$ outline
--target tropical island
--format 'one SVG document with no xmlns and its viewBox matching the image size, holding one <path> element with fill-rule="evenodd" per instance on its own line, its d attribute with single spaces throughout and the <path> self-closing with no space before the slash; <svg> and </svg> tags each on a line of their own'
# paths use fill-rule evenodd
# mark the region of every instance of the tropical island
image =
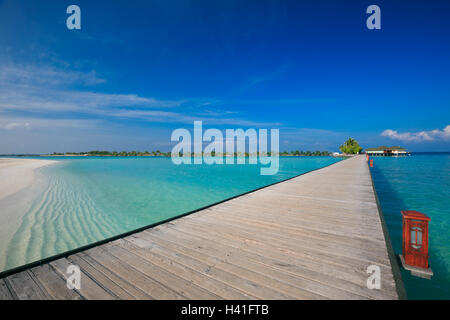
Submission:
<svg viewBox="0 0 450 320">
<path fill-rule="evenodd" d="M 31 156 L 54 157 L 102 157 L 171 157 L 171 152 L 163 152 L 159 150 L 153 151 L 121 151 L 91 150 L 93 151 L 79 152 L 55 152 L 48 154 L 10 154 L 7 156 Z M 350 138 L 343 144 L 339 148 L 342 154 L 336 152 L 322 151 L 317 150 L 313 151 L 306 150 L 306 151 L 299 150 L 287 151 L 283 151 L 278 153 L 279 156 L 301 157 L 308 156 L 347 156 L 361 153 L 363 149 L 354 138 Z M 247 157 L 252 156 L 270 156 L 272 152 L 262 153 L 251 153 L 245 152 L 246 153 L 235 152 L 232 154 L 229 153 L 217 154 L 214 151 L 206 154 L 202 152 L 201 154 L 192 153 L 186 152 L 186 156 L 217 156 L 221 155 L 226 157 L 231 156 L 243 156 Z M 184 154 L 180 152 L 179 156 L 183 156 Z"/>
<path fill-rule="evenodd" d="M 80 152 L 73 152 L 59 153 L 55 152 L 51 154 L 46 154 L 40 155 L 45 157 L 72 156 L 93 156 L 98 157 L 100 156 L 109 157 L 171 157 L 171 152 L 162 152 L 158 150 L 154 151 L 142 151 L 144 152 L 136 151 L 123 151 L 119 152 L 115 151 L 106 151 L 92 150 L 94 151 Z M 304 151 L 297 150 L 293 151 L 286 151 L 278 153 L 281 156 L 330 156 L 333 154 L 328 151 Z M 264 155 L 259 153 L 255 154 L 249 154 L 248 152 L 242 153 L 234 152 L 234 154 L 225 153 L 221 156 L 260 156 Z M 220 155 L 213 152 L 209 154 L 201 153 L 202 156 L 216 156 Z M 200 154 L 186 153 L 186 155 L 191 156 L 200 156 Z M 266 156 L 270 156 L 271 152 L 267 152 Z M 183 153 L 180 153 L 180 156 L 183 156 Z"/>
</svg>

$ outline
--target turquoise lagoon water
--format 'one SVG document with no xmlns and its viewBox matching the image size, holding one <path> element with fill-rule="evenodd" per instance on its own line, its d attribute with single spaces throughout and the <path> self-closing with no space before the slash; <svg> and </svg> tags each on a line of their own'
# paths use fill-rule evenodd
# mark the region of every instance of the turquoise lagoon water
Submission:
<svg viewBox="0 0 450 320">
<path fill-rule="evenodd" d="M 411 276 L 409 272 L 402 270 L 402 276 L 409 299 L 450 299 L 450 153 L 445 154 L 414 154 L 410 157 L 396 158 L 373 158 L 375 166 L 371 169 L 375 186 L 386 221 L 395 253 L 399 254 L 402 250 L 402 225 L 401 210 L 416 210 L 424 213 L 431 218 L 429 227 L 430 251 L 430 257 L 429 262 L 434 274 L 431 280 L 423 279 Z"/>
<path fill-rule="evenodd" d="M 61 161 L 57 164 L 40 168 L 42 189 L 35 196 L 18 229 L 7 247 L 6 257 L 0 257 L 0 261 L 5 261 L 3 271 L 79 247 L 176 216 L 230 197 L 331 164 L 340 160 L 329 157 L 281 157 L 279 173 L 272 176 L 260 176 L 260 165 L 174 165 L 169 158 L 158 157 L 112 158 L 99 157 L 61 158 L 52 158 Z"/>
</svg>

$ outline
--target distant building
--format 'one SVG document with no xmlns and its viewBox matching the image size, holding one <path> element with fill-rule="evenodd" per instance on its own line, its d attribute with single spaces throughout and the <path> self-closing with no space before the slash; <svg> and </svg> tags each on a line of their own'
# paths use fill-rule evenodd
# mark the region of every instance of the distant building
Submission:
<svg viewBox="0 0 450 320">
<path fill-rule="evenodd" d="M 409 152 L 404 148 L 396 146 L 391 147 L 381 146 L 380 147 L 374 148 L 367 148 L 365 152 L 370 156 L 403 156 L 410 155 L 410 152 Z"/>
<path fill-rule="evenodd" d="M 333 152 L 332 155 L 333 156 L 335 157 L 340 156 L 340 153 L 338 152 Z"/>
</svg>

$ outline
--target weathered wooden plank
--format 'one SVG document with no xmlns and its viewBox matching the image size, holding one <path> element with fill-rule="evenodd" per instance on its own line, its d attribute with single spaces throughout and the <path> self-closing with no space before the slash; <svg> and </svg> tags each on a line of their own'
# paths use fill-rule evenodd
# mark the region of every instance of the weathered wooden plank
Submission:
<svg viewBox="0 0 450 320">
<path fill-rule="evenodd" d="M 68 289 L 65 281 L 49 264 L 46 264 L 30 269 L 30 272 L 34 275 L 37 280 L 37 284 L 44 290 L 49 294 L 52 299 L 76 300 L 80 300 L 82 299 L 81 295 L 77 292 L 73 290 Z"/>
<path fill-rule="evenodd" d="M 116 296 L 107 290 L 99 283 L 89 277 L 90 276 L 81 270 L 80 287 L 78 293 L 85 299 L 111 300 L 117 299 L 117 296 Z M 69 276 L 66 272 L 68 267 L 73 264 L 68 260 L 64 258 L 51 262 L 50 264 L 58 273 L 60 275 L 67 281 Z"/>
<path fill-rule="evenodd" d="M 265 292 L 258 289 L 259 285 L 240 276 L 223 270 L 214 265 L 214 262 L 185 254 L 185 252 L 180 250 L 179 246 L 177 244 L 156 238 L 152 238 L 148 235 L 138 233 L 139 239 L 134 236 L 127 237 L 127 240 L 134 241 L 133 237 L 141 241 L 146 240 L 152 244 L 148 246 L 147 249 L 161 256 L 165 257 L 194 270 L 202 274 L 206 277 L 210 277 L 215 279 L 219 282 L 223 282 L 225 286 L 241 291 L 250 296 L 250 298 L 264 298 Z M 279 299 L 286 299 L 286 296 L 280 295 L 278 296 L 271 293 L 271 297 L 279 297 Z"/>
<path fill-rule="evenodd" d="M 161 255 L 160 256 L 150 249 L 156 244 L 141 238 L 127 237 L 126 239 L 115 242 L 134 253 L 151 262 L 160 266 L 160 267 L 168 270 L 187 280 L 191 281 L 197 285 L 211 292 L 224 299 L 236 300 L 243 299 L 252 299 L 255 298 L 231 287 L 227 286 L 223 283 L 213 278 L 207 276 L 195 270 L 178 263 Z"/>
<path fill-rule="evenodd" d="M 236 212 L 227 213 L 227 217 L 222 218 L 231 218 L 237 221 L 241 221 L 245 223 L 257 223 L 264 228 L 275 230 L 277 231 L 282 230 L 285 234 L 289 234 L 295 237 L 302 237 L 307 236 L 309 237 L 323 239 L 330 242 L 351 246 L 364 247 L 373 246 L 375 250 L 385 251 L 382 246 L 384 242 L 380 240 L 367 237 L 363 238 L 346 233 L 342 233 L 330 232 L 330 230 L 324 229 L 317 230 L 319 229 L 306 228 L 300 223 L 294 219 L 281 215 L 277 217 L 259 214 L 255 214 L 247 212 L 243 215 Z M 186 219 L 185 223 L 194 222 Z"/>
<path fill-rule="evenodd" d="M 270 235 L 261 230 L 250 231 L 237 224 L 235 225 L 230 225 L 222 221 L 219 228 L 214 228 L 215 231 L 242 239 L 246 239 L 252 241 L 265 243 L 270 242 L 275 249 L 280 250 L 288 250 L 294 252 L 306 252 L 326 261 L 332 261 L 346 265 L 360 265 L 367 267 L 367 265 L 375 262 L 366 256 L 359 256 L 343 248 L 338 251 L 321 247 L 313 241 L 306 242 L 292 243 L 281 239 Z M 379 263 L 381 268 L 390 268 L 390 264 L 387 258 L 379 260 L 379 262 L 377 257 L 377 263 Z"/>
<path fill-rule="evenodd" d="M 154 299 L 159 299 L 174 300 L 185 299 L 187 298 L 173 291 L 163 284 L 135 269 L 125 262 L 107 253 L 107 250 L 101 247 L 97 247 L 86 251 L 85 253 L 100 264 L 103 265 L 120 277 L 132 284 L 137 288 L 138 288 Z"/>
<path fill-rule="evenodd" d="M 138 288 L 133 284 L 122 278 L 117 274 L 112 271 L 105 266 L 99 263 L 84 252 L 80 253 L 69 257 L 70 260 L 77 264 L 92 275 L 94 277 L 100 281 L 111 291 L 115 293 L 118 297 L 122 297 L 122 293 L 120 291 L 116 286 L 118 286 L 128 294 L 132 296 L 135 299 L 144 300 L 149 300 L 154 299 L 142 290 Z M 104 276 L 98 276 L 93 270 L 91 274 L 89 266 L 100 272 L 114 283 L 109 284 L 108 279 L 104 282 L 101 280 Z"/>
<path fill-rule="evenodd" d="M 157 278 L 159 282 L 164 283 L 164 285 L 183 296 L 189 299 L 194 299 L 198 300 L 203 299 L 219 299 L 220 297 L 182 278 L 175 274 L 171 273 L 164 269 L 146 260 L 132 252 L 131 251 L 117 245 L 109 244 L 106 248 L 109 253 L 121 260 L 127 262 L 130 266 L 143 273 L 154 278 Z"/>
<path fill-rule="evenodd" d="M 208 208 L 208 210 L 215 211 L 226 212 L 230 214 L 237 211 L 242 212 L 257 213 L 263 215 L 273 216 L 275 211 L 280 217 L 287 216 L 293 218 L 297 218 L 301 220 L 320 223 L 320 228 L 332 228 L 333 224 L 337 228 L 341 228 L 350 231 L 354 228 L 364 228 L 367 230 L 381 230 L 379 225 L 365 225 L 360 221 L 380 221 L 376 215 L 378 211 L 374 208 L 370 209 L 373 215 L 368 215 L 368 209 L 356 207 L 343 209 L 338 213 L 336 207 L 333 215 L 326 213 L 326 212 L 334 210 L 330 207 L 326 207 L 319 203 L 314 203 L 314 206 L 310 205 L 306 205 L 303 201 L 289 203 L 285 200 L 284 203 L 276 204 L 268 202 L 263 205 L 254 205 L 252 201 L 245 205 L 235 204 L 225 206 Z"/>
<path fill-rule="evenodd" d="M 224 282 L 230 282 L 236 288 L 262 299 L 325 299 L 325 297 L 313 293 L 298 289 L 288 284 L 276 281 L 265 276 L 259 273 L 255 273 L 253 270 L 238 266 L 224 263 L 213 256 L 205 254 L 199 250 L 202 246 L 201 244 L 197 245 L 195 249 L 181 245 L 178 241 L 164 235 L 153 233 L 147 235 L 154 241 L 171 248 L 171 251 L 175 251 L 194 258 L 198 260 L 207 262 L 212 266 L 206 271 Z M 229 274 L 235 275 L 230 279 Z M 166 240 L 162 244 L 160 240 Z M 183 242 L 187 239 L 183 237 Z M 226 271 L 225 275 L 222 271 Z"/>
<path fill-rule="evenodd" d="M 0 279 L 0 300 L 14 300 L 15 297 L 13 295 L 7 286 L 4 279 Z"/>
<path fill-rule="evenodd" d="M 261 275 L 265 280 L 258 280 L 271 288 L 276 290 L 283 287 L 283 292 L 288 292 L 296 298 L 301 299 L 306 297 L 311 299 L 315 296 L 319 298 L 350 299 L 362 299 L 365 297 L 332 287 L 323 283 L 319 283 L 298 275 L 294 276 L 285 272 L 281 272 L 277 269 L 264 264 L 256 263 L 251 260 L 245 258 L 239 251 L 234 248 L 228 248 L 217 243 L 205 243 L 204 239 L 194 236 L 190 236 L 186 234 L 182 234 L 183 242 L 182 246 L 184 251 L 189 249 L 198 251 L 217 260 L 216 265 L 232 272 L 239 269 L 240 274 L 244 275 L 248 278 L 256 277 L 256 275 Z M 172 233 L 169 237 L 173 237 Z"/>
<path fill-rule="evenodd" d="M 213 233 L 205 237 L 195 231 L 177 230 L 182 233 L 183 241 L 183 245 L 189 245 L 194 243 L 190 240 L 198 239 L 199 241 L 208 244 L 196 249 L 204 253 L 225 261 L 256 271 L 263 273 L 268 277 L 276 278 L 291 284 L 297 283 L 299 288 L 309 289 L 313 292 L 332 298 L 342 299 L 383 298 L 384 293 L 377 291 L 366 289 L 367 274 L 362 275 L 356 284 L 352 282 L 339 279 L 334 273 L 332 276 L 320 273 L 313 269 L 303 268 L 296 265 L 285 265 L 282 260 L 271 264 L 271 259 L 267 257 L 267 250 L 261 254 L 257 254 L 247 251 L 241 246 L 233 246 L 223 242 L 216 241 Z M 388 282 L 385 278 L 382 285 L 394 285 L 394 280 Z M 296 271 L 294 273 L 283 267 L 287 266 Z M 297 276 L 305 279 L 295 279 Z M 308 282 L 309 279 L 317 283 Z M 396 298 L 393 294 L 391 298 Z M 261 264 L 262 266 L 256 265 Z"/>
<path fill-rule="evenodd" d="M 274 211 L 279 215 L 283 216 L 285 215 L 293 217 L 301 217 L 305 219 L 318 220 L 326 223 L 323 225 L 327 226 L 326 222 L 341 223 L 342 227 L 353 226 L 376 228 L 379 226 L 366 226 L 359 224 L 362 219 L 378 220 L 376 207 L 369 208 L 367 207 L 354 206 L 345 208 L 329 205 L 318 200 L 313 201 L 297 200 L 293 201 L 289 199 L 279 198 L 274 198 L 278 201 L 271 201 L 270 196 L 265 196 L 264 201 L 256 201 L 259 199 L 254 199 L 245 203 L 232 202 L 225 205 L 212 207 L 207 210 L 227 212 L 230 209 L 242 211 L 259 212 L 273 215 Z"/>
<path fill-rule="evenodd" d="M 344 266 L 319 259 L 313 257 L 301 252 L 295 252 L 283 250 L 277 250 L 269 243 L 256 243 L 247 239 L 236 240 L 236 238 L 228 237 L 227 234 L 222 234 L 212 231 L 207 228 L 201 229 L 194 226 L 190 226 L 190 231 L 196 233 L 199 237 L 208 236 L 211 232 L 211 238 L 204 241 L 220 241 L 221 244 L 225 244 L 236 248 L 248 254 L 256 253 L 264 257 L 265 262 L 270 262 L 275 265 L 280 265 L 288 268 L 303 267 L 312 270 L 320 271 L 322 273 L 329 274 L 340 279 L 353 282 L 357 284 L 362 285 L 366 283 L 367 277 L 366 269 L 355 266 L 348 265 Z M 387 276 L 382 278 L 382 281 L 394 280 Z M 185 230 L 184 232 L 189 232 Z"/>
<path fill-rule="evenodd" d="M 285 223 L 290 228 L 296 229 L 300 233 L 306 231 L 323 234 L 325 233 L 330 235 L 350 237 L 360 242 L 377 242 L 376 246 L 381 248 L 386 244 L 379 234 L 382 230 L 377 231 L 375 234 L 374 233 L 370 233 L 362 228 L 358 228 L 356 232 L 356 227 L 352 230 L 347 230 L 337 227 L 332 227 L 335 225 L 329 224 L 324 225 L 319 222 L 313 222 L 309 219 L 297 216 L 297 217 L 284 214 L 279 214 L 278 216 L 270 215 L 264 212 L 254 212 L 246 211 L 245 215 L 241 214 L 239 210 L 236 210 L 232 215 L 230 211 L 226 214 L 230 216 L 239 215 L 249 218 L 257 219 L 262 223 L 274 223 L 272 222 Z M 368 236 L 374 234 L 374 238 Z M 366 223 L 377 223 L 368 221 Z M 196 222 L 190 220 L 185 221 Z M 219 212 L 225 212 L 224 210 Z"/>
<path fill-rule="evenodd" d="M 37 284 L 33 275 L 27 270 L 22 272 L 14 274 L 6 278 L 11 287 L 18 299 L 23 300 L 46 300 L 51 298 L 47 292 L 43 291 L 41 287 Z"/>
<path fill-rule="evenodd" d="M 366 255 L 369 251 L 372 256 L 379 255 L 381 260 L 388 258 L 386 249 L 373 244 L 369 241 L 364 242 L 363 246 L 359 243 L 346 236 L 341 236 L 338 242 L 336 238 L 332 239 L 325 237 L 322 233 L 318 236 L 305 232 L 299 232 L 299 230 L 292 231 L 290 227 L 277 224 L 267 224 L 255 219 L 248 219 L 242 218 L 238 215 L 233 217 L 227 216 L 223 216 L 219 218 L 207 217 L 200 221 L 205 223 L 212 227 L 221 228 L 224 224 L 235 229 L 237 227 L 249 232 L 256 233 L 262 236 L 272 237 L 289 242 L 296 243 L 296 241 L 309 243 L 313 243 L 321 248 L 333 251 L 337 249 L 345 254 L 350 254 L 353 256 L 360 257 Z"/>
<path fill-rule="evenodd" d="M 131 300 L 135 298 L 126 291 L 119 285 L 108 277 L 103 273 L 99 271 L 89 263 L 85 260 L 81 258 L 81 255 L 73 255 L 67 258 L 71 263 L 80 267 L 86 275 L 87 274 L 90 278 L 94 279 L 98 282 L 102 284 L 102 286 L 111 292 L 120 299 L 127 300 Z"/>
<path fill-rule="evenodd" d="M 372 226 L 361 224 L 361 220 L 371 220 L 378 221 L 377 210 L 375 207 L 368 208 L 368 207 L 355 206 L 347 208 L 341 208 L 334 206 L 328 206 L 324 203 L 318 200 L 309 202 L 303 200 L 291 201 L 288 199 L 280 199 L 279 203 L 272 201 L 268 196 L 261 199 L 252 199 L 245 203 L 230 202 L 226 205 L 216 206 L 210 208 L 207 210 L 220 211 L 225 211 L 230 209 L 242 211 L 259 212 L 271 215 L 277 214 L 283 216 L 299 217 L 313 221 L 318 221 L 326 226 L 329 225 L 329 221 L 332 223 L 338 222 L 339 227 L 350 229 L 355 225 L 359 227 L 376 228 L 381 227 L 376 225 Z"/>
</svg>

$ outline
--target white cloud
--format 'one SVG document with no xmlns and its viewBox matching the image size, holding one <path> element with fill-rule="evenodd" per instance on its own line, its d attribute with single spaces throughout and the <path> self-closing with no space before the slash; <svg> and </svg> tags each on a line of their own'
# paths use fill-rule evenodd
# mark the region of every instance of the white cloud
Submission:
<svg viewBox="0 0 450 320">
<path fill-rule="evenodd" d="M 433 141 L 437 139 L 441 139 L 445 140 L 450 139 L 450 125 L 448 125 L 442 130 L 436 129 L 428 131 L 413 132 L 409 132 L 399 133 L 398 131 L 389 129 L 383 131 L 380 135 L 393 139 L 408 142 L 416 142 Z"/>
<path fill-rule="evenodd" d="M 267 127 L 280 126 L 280 123 L 262 122 L 233 118 L 204 117 L 203 114 L 193 115 L 186 115 L 178 112 L 174 112 L 155 110 L 118 110 L 116 111 L 112 111 L 110 115 L 116 117 L 138 119 L 149 122 L 165 122 L 184 123 L 193 124 L 194 121 L 203 121 L 205 126 L 212 125 L 230 125 L 248 127 Z"/>
<path fill-rule="evenodd" d="M 99 125 L 101 121 L 96 120 L 84 119 L 60 119 L 42 118 L 20 117 L 5 117 L 1 116 L 0 119 L 0 129 L 9 130 L 19 130 L 42 129 L 47 129 L 49 128 L 54 129 L 58 128 L 73 129 L 83 129 L 92 128 Z"/>
<path fill-rule="evenodd" d="M 17 129 L 29 129 L 30 127 L 30 123 L 28 122 L 9 122 L 2 126 L 3 128 L 8 130 Z"/>
<path fill-rule="evenodd" d="M 233 117 L 234 111 L 212 110 L 212 102 L 206 102 L 198 99 L 190 100 L 164 100 L 141 96 L 134 94 L 112 93 L 103 93 L 98 90 L 94 91 L 91 87 L 107 81 L 99 76 L 95 70 L 85 72 L 66 70 L 66 67 L 58 68 L 51 66 L 0 64 L 0 114 L 14 114 L 39 119 L 56 117 L 62 119 L 89 115 L 120 119 L 131 119 L 155 123 L 182 123 L 191 124 L 196 120 L 203 120 L 206 125 L 229 125 L 245 127 L 267 127 L 280 126 L 280 123 L 254 121 Z M 27 127 L 21 122 L 4 123 L 2 128 L 18 129 Z M 36 127 L 32 123 L 28 128 Z"/>
<path fill-rule="evenodd" d="M 176 102 L 164 101 L 158 101 L 154 99 L 141 97 L 131 94 L 108 94 L 93 92 L 62 91 L 49 89 L 45 91 L 33 88 L 18 91 L 6 90 L 3 87 L 0 91 L 0 110 L 7 111 L 29 111 L 45 113 L 50 112 L 61 112 L 74 111 L 86 113 L 106 113 L 105 109 L 113 107 L 126 107 L 130 106 L 137 107 L 146 107 L 150 108 L 157 107 L 168 107 L 174 105 Z"/>
<path fill-rule="evenodd" d="M 120 94 L 95 92 L 91 90 L 77 90 L 69 89 L 73 86 L 84 87 L 100 84 L 106 81 L 98 76 L 96 71 L 82 72 L 55 68 L 51 66 L 39 67 L 27 65 L 19 66 L 9 64 L 0 66 L 0 111 L 27 111 L 44 113 L 53 112 L 76 112 L 102 114 L 107 115 L 107 109 L 118 107 L 161 108 L 175 107 L 180 105 L 182 101 L 157 100 L 157 99 L 139 96 L 135 94 Z"/>
<path fill-rule="evenodd" d="M 32 65 L 19 65 L 9 64 L 0 66 L 0 83 L 15 84 L 15 85 L 24 84 L 46 85 L 55 86 L 75 84 L 80 84 L 90 86 L 106 82 L 106 79 L 99 77 L 97 71 L 93 70 L 86 72 L 68 70 L 55 68 L 51 66 L 40 67 Z"/>
</svg>

